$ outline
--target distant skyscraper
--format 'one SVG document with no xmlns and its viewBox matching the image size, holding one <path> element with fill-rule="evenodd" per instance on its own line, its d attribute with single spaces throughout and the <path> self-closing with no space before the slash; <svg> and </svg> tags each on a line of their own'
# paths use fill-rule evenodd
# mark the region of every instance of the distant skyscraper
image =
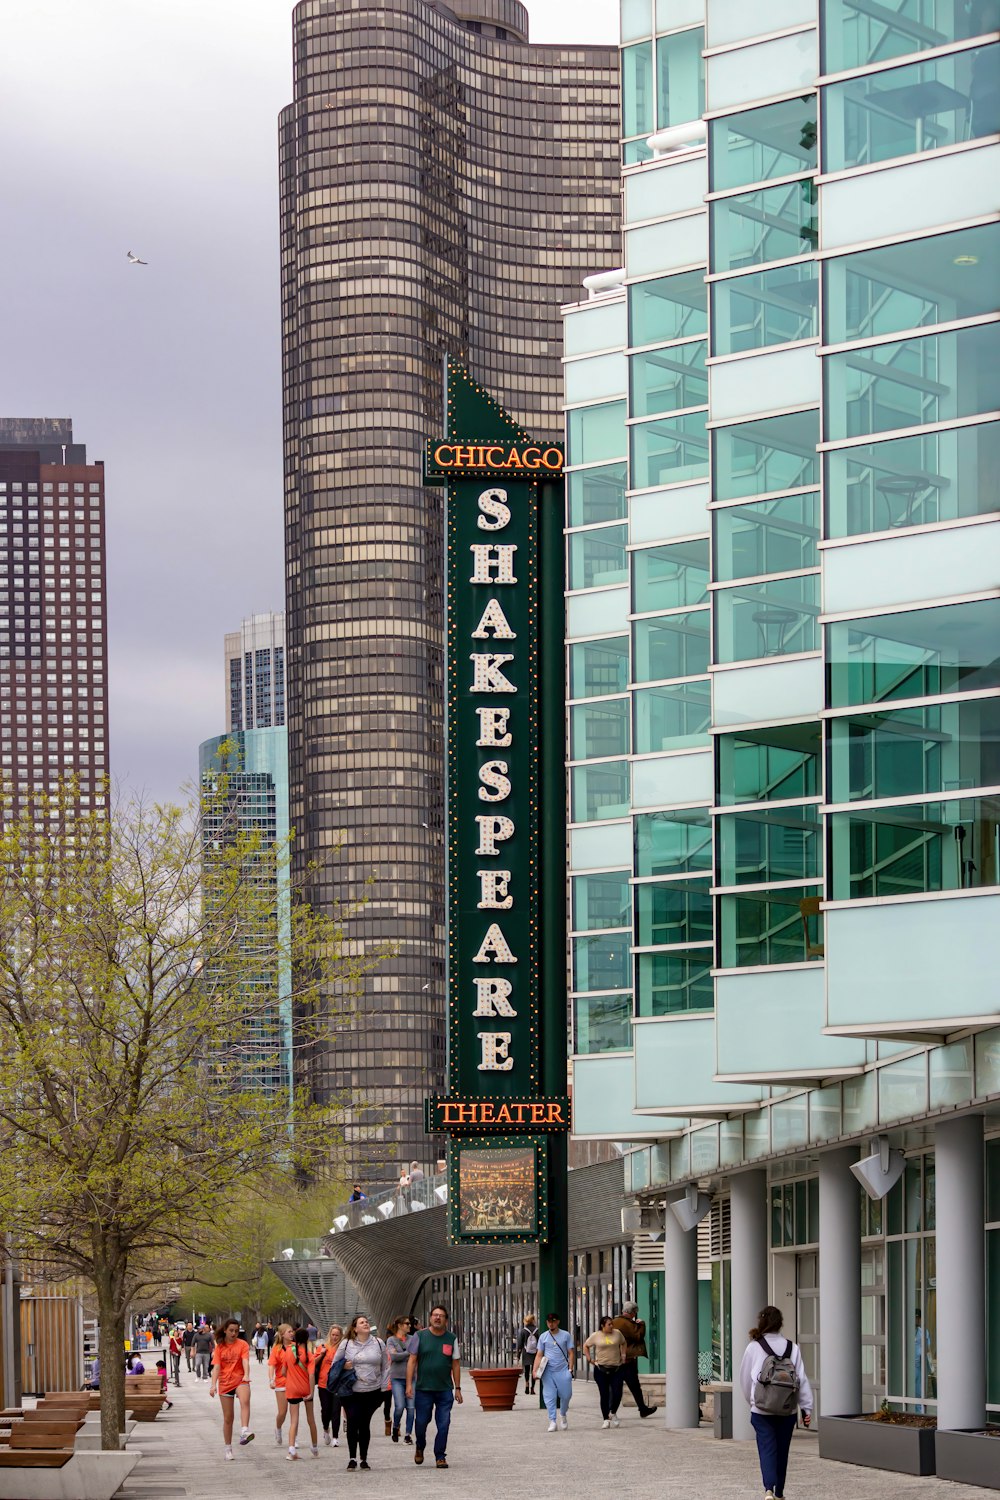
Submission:
<svg viewBox="0 0 1000 1500">
<path fill-rule="evenodd" d="M 242 623 L 239 631 L 225 634 L 227 721 L 230 730 L 283 727 L 285 723 L 285 618 L 283 613 L 254 614 Z"/>
<path fill-rule="evenodd" d="M 527 10 L 515 0 L 457 0 L 450 6 L 418 0 L 306 0 L 294 10 L 295 98 L 281 116 L 281 204 L 291 816 L 298 864 L 319 863 L 311 899 L 322 910 L 366 896 L 366 905 L 344 928 L 359 955 L 388 944 L 393 950 L 365 980 L 355 1023 L 308 1056 L 303 1078 L 320 1102 L 348 1090 L 354 1101 L 344 1126 L 354 1169 L 369 1183 L 396 1180 L 400 1163 L 436 1154 L 423 1128 L 422 1100 L 443 1087 L 445 1059 L 445 971 L 443 747 L 443 525 L 441 491 L 422 486 L 421 442 L 443 428 L 442 356 L 455 356 L 537 437 L 561 432 L 561 303 L 578 299 L 583 272 L 618 256 L 618 65 L 613 48 L 529 46 Z"/>
<path fill-rule="evenodd" d="M 54 791 L 59 780 L 75 774 L 83 806 L 104 805 L 108 767 L 104 463 L 87 463 L 85 445 L 74 442 L 71 418 L 0 418 L 0 774 L 17 813 L 31 789 Z"/>
</svg>

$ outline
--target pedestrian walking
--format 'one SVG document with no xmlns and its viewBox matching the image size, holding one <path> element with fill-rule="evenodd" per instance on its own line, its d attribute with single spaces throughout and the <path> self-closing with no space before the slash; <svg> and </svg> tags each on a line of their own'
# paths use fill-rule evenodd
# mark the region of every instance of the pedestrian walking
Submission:
<svg viewBox="0 0 1000 1500">
<path fill-rule="evenodd" d="M 188 1321 L 185 1325 L 181 1338 L 184 1351 L 187 1370 L 189 1373 L 193 1371 L 193 1352 L 194 1330 L 193 1322 Z"/>
<path fill-rule="evenodd" d="M 535 1388 L 533 1369 L 538 1346 L 538 1335 L 537 1322 L 534 1314 L 527 1314 L 518 1335 L 516 1349 L 517 1355 L 521 1362 L 525 1381 L 525 1394 L 534 1394 Z"/>
<path fill-rule="evenodd" d="M 412 1335 L 409 1349 L 405 1394 L 415 1402 L 415 1464 L 423 1464 L 427 1430 L 433 1415 L 435 1424 L 434 1454 L 437 1469 L 448 1469 L 447 1448 L 453 1402 L 462 1403 L 460 1353 L 456 1337 L 448 1325 L 450 1315 L 445 1307 L 439 1303 L 431 1309 L 429 1326 Z"/>
<path fill-rule="evenodd" d="M 369 1469 L 368 1458 L 371 1420 L 382 1402 L 389 1361 L 385 1346 L 372 1332 L 369 1320 L 365 1315 L 356 1315 L 349 1326 L 343 1346 L 343 1370 L 354 1373 L 354 1381 L 344 1401 L 349 1456 L 348 1469 Z"/>
<path fill-rule="evenodd" d="M 572 1369 L 575 1353 L 570 1332 L 561 1329 L 558 1314 L 550 1313 L 546 1319 L 546 1332 L 539 1337 L 532 1375 L 542 1378 L 542 1394 L 549 1417 L 548 1433 L 557 1431 L 557 1410 L 559 1410 L 558 1425 L 564 1431 L 568 1426 L 567 1412 L 572 1398 Z"/>
<path fill-rule="evenodd" d="M 325 1343 L 318 1354 L 315 1379 L 319 1398 L 321 1419 L 324 1435 L 324 1443 L 328 1446 L 338 1446 L 342 1411 L 342 1398 L 328 1384 L 331 1369 L 336 1359 L 337 1350 L 343 1339 L 343 1331 L 340 1325 L 331 1325 Z"/>
<path fill-rule="evenodd" d="M 176 1328 L 170 1332 L 168 1345 L 171 1377 L 175 1386 L 180 1386 L 180 1363 L 183 1351 L 183 1345 L 181 1337 Z"/>
<path fill-rule="evenodd" d="M 285 1355 L 286 1397 L 289 1413 L 289 1443 L 287 1456 L 290 1462 L 298 1459 L 297 1439 L 301 1409 L 305 1414 L 311 1437 L 311 1451 L 313 1458 L 319 1458 L 318 1437 L 313 1400 L 316 1359 L 311 1351 L 308 1329 L 300 1327 L 294 1331 Z"/>
<path fill-rule="evenodd" d="M 602 1424 L 605 1429 L 621 1425 L 617 1414 L 621 1402 L 623 1385 L 623 1363 L 627 1347 L 625 1336 L 614 1325 L 613 1319 L 608 1315 L 600 1320 L 599 1328 L 584 1341 L 584 1351 L 593 1371 L 600 1397 Z"/>
<path fill-rule="evenodd" d="M 400 1439 L 400 1429 L 404 1413 L 406 1420 L 404 1442 L 412 1446 L 415 1415 L 414 1397 L 406 1395 L 406 1377 L 411 1343 L 410 1322 L 408 1318 L 400 1317 L 393 1322 L 387 1342 L 387 1348 L 390 1360 L 389 1375 L 393 1400 L 393 1415 L 390 1435 L 393 1441 L 398 1443 Z"/>
<path fill-rule="evenodd" d="M 194 1354 L 194 1368 L 197 1379 L 208 1379 L 209 1375 L 211 1358 L 214 1347 L 214 1338 L 210 1329 L 203 1325 L 195 1330 L 192 1347 Z"/>
<path fill-rule="evenodd" d="M 743 1354 L 739 1372 L 739 1385 L 750 1406 L 751 1422 L 756 1438 L 765 1500 L 782 1500 L 791 1441 L 800 1408 L 804 1427 L 809 1428 L 813 1406 L 813 1396 L 799 1346 L 779 1335 L 784 1318 L 779 1308 L 768 1305 L 759 1312 L 757 1326 L 749 1330 L 749 1342 Z"/>
<path fill-rule="evenodd" d="M 319 1339 L 318 1327 L 310 1321 L 306 1329 L 309 1341 L 310 1353 L 315 1352 L 315 1347 Z"/>
<path fill-rule="evenodd" d="M 286 1394 L 286 1352 L 294 1331 L 290 1324 L 281 1324 L 276 1331 L 276 1339 L 268 1360 L 270 1388 L 275 1392 L 277 1410 L 276 1414 L 275 1437 L 276 1444 L 281 1445 L 283 1440 L 282 1429 L 288 1409 Z"/>
<path fill-rule="evenodd" d="M 260 1364 L 264 1362 L 270 1347 L 267 1331 L 262 1324 L 258 1322 L 251 1340 L 256 1356 L 257 1363 Z"/>
<path fill-rule="evenodd" d="M 645 1338 L 646 1322 L 637 1318 L 638 1308 L 636 1303 L 632 1302 L 623 1305 L 620 1315 L 613 1319 L 614 1326 L 624 1335 L 626 1342 L 626 1356 L 622 1366 L 623 1381 L 633 1396 L 641 1418 L 646 1418 L 658 1409 L 657 1404 L 648 1404 L 643 1396 L 638 1369 L 638 1359 L 647 1357 Z"/>
<path fill-rule="evenodd" d="M 250 1428 L 250 1348 L 239 1336 L 239 1322 L 233 1317 L 221 1323 L 215 1334 L 215 1348 L 213 1353 L 210 1392 L 212 1398 L 218 1393 L 222 1408 L 225 1460 L 233 1460 L 232 1443 L 235 1404 L 239 1402 L 241 1427 L 239 1443 L 241 1447 L 253 1441 L 254 1435 Z"/>
<path fill-rule="evenodd" d="M 268 1351 L 269 1353 L 274 1344 L 277 1333 L 272 1321 L 269 1319 L 266 1325 Z"/>
</svg>

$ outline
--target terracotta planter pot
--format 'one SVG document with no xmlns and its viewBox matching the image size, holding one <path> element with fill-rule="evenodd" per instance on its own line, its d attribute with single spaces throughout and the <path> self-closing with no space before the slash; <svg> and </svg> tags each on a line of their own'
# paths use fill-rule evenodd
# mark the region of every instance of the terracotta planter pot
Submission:
<svg viewBox="0 0 1000 1500">
<path fill-rule="evenodd" d="M 474 1369 L 469 1372 L 476 1385 L 482 1409 L 486 1411 L 508 1411 L 513 1409 L 519 1382 L 523 1374 L 520 1366 L 494 1369 Z"/>
</svg>

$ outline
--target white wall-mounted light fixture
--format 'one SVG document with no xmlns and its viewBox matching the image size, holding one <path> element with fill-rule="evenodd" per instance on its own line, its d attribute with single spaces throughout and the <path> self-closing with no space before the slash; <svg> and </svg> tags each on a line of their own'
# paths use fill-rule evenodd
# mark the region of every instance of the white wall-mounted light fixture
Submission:
<svg viewBox="0 0 1000 1500">
<path fill-rule="evenodd" d="M 878 1136 L 872 1154 L 851 1165 L 850 1171 L 862 1185 L 870 1198 L 879 1200 L 884 1198 L 901 1177 L 905 1167 L 905 1156 L 902 1151 L 891 1147 L 887 1136 Z"/>
<path fill-rule="evenodd" d="M 343 1214 L 338 1216 L 334 1219 L 331 1232 L 342 1232 L 349 1227 L 350 1221 L 348 1216 Z"/>
<path fill-rule="evenodd" d="M 395 1205 L 392 1200 L 386 1200 L 378 1206 L 377 1211 L 383 1219 L 387 1219 L 393 1214 Z"/>
<path fill-rule="evenodd" d="M 294 1258 L 294 1250 L 292 1247 L 284 1248 L 281 1253 L 282 1259 L 288 1261 Z"/>
<path fill-rule="evenodd" d="M 663 1239 L 664 1211 L 662 1205 L 649 1204 L 626 1206 L 621 1209 L 621 1224 L 623 1233 L 646 1233 L 653 1242 Z"/>
<path fill-rule="evenodd" d="M 671 1202 L 670 1207 L 681 1228 L 686 1232 L 695 1229 L 711 1208 L 711 1199 L 709 1195 L 698 1191 L 696 1183 L 691 1183 L 686 1188 L 684 1197 Z"/>
<path fill-rule="evenodd" d="M 441 1184 L 434 1188 L 434 1196 L 438 1203 L 443 1205 L 448 1201 L 448 1189 L 447 1184 Z"/>
</svg>

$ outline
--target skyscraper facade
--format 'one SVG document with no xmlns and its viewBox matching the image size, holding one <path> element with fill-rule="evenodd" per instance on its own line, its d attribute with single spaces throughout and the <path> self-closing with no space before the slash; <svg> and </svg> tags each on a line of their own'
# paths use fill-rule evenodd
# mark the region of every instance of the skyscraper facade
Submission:
<svg viewBox="0 0 1000 1500">
<path fill-rule="evenodd" d="M 442 1088 L 445 1062 L 442 513 L 440 491 L 422 486 L 421 443 L 444 426 L 442 356 L 459 358 L 528 430 L 541 437 L 559 432 L 562 346 L 559 310 L 591 264 L 604 262 L 617 248 L 618 57 L 611 49 L 530 45 L 527 12 L 516 0 L 479 0 L 447 6 L 422 0 L 363 0 L 348 7 L 329 0 L 304 0 L 294 11 L 295 99 L 281 116 L 281 210 L 290 800 L 297 861 L 318 863 L 311 895 L 321 908 L 368 899 L 346 923 L 346 937 L 361 956 L 391 947 L 365 981 L 355 1023 L 311 1056 L 304 1077 L 319 1100 L 348 1090 L 347 1148 L 365 1181 L 393 1180 L 400 1162 L 436 1154 L 423 1129 L 422 1100 Z"/>
<path fill-rule="evenodd" d="M 766 1301 L 782 1307 L 818 1392 L 820 1445 L 834 1440 L 825 1418 L 889 1405 L 960 1429 L 1000 1416 L 1000 1010 L 994 958 L 1000 903 L 1000 566 L 997 156 L 1000 151 L 1000 8 L 993 4 L 874 7 L 843 0 L 787 0 L 761 7 L 725 0 L 622 0 L 624 255 L 591 298 L 567 310 L 568 554 L 574 1126 L 583 1135 L 631 1141 L 625 1183 L 662 1231 L 638 1295 L 659 1308 L 659 1368 L 694 1370 L 700 1343 L 688 1307 L 704 1306 L 701 1346 L 719 1380 L 731 1379 L 745 1333 Z M 697 1425 L 697 1387 L 667 1380 L 667 1423 Z M 736 1394 L 734 1432 L 749 1437 L 749 1413 Z M 692 1224 L 706 1214 L 700 1264 Z"/>
<path fill-rule="evenodd" d="M 256 614 L 244 621 L 238 631 L 226 634 L 224 646 L 226 694 L 225 713 L 229 731 L 285 727 L 285 617 L 283 612 Z"/>
<path fill-rule="evenodd" d="M 0 419 L 0 771 L 9 810 L 16 815 L 31 791 L 55 792 L 60 781 L 75 776 L 82 806 L 105 806 L 108 769 L 107 684 L 107 613 L 103 463 L 87 463 L 86 446 L 74 441 L 71 420 L 58 418 Z"/>
</svg>

